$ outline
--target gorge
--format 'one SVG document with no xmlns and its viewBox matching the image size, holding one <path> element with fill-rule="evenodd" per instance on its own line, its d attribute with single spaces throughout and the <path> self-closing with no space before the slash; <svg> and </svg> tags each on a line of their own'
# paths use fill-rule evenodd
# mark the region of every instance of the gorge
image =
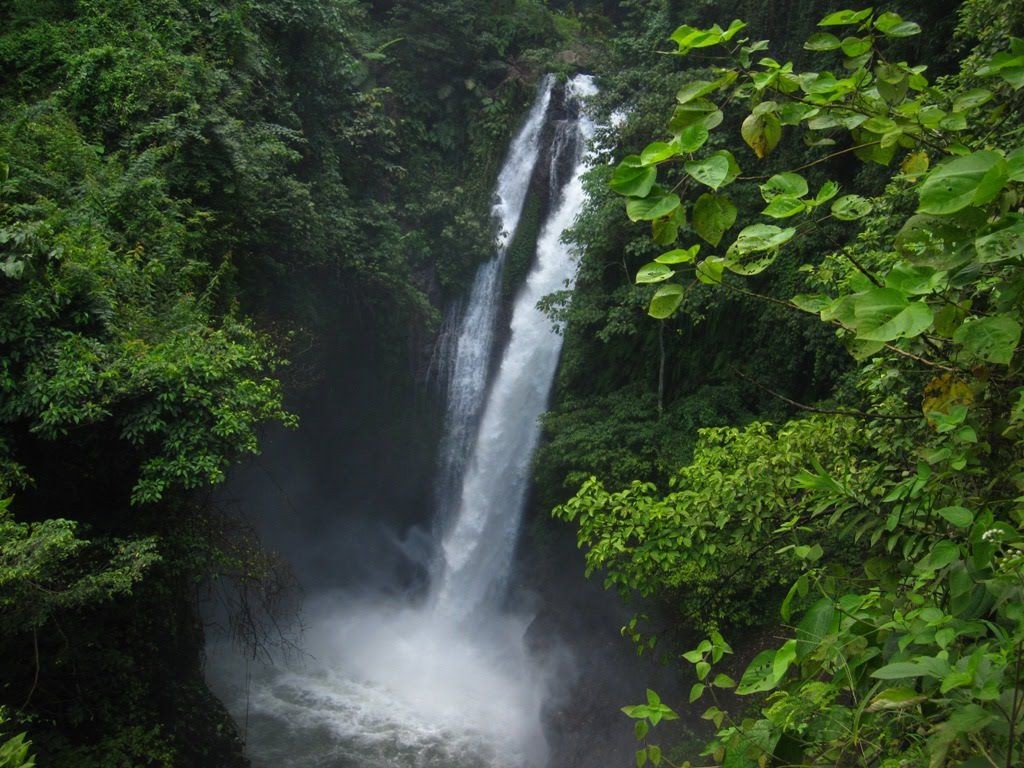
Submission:
<svg viewBox="0 0 1024 768">
<path fill-rule="evenodd" d="M 315 584 L 307 584 L 306 627 L 295 659 L 278 659 L 278 666 L 241 664 L 224 648 L 212 650 L 211 679 L 246 734 L 253 765 L 398 767 L 498 766 L 540 768 L 548 757 L 542 714 L 552 695 L 554 679 L 568 671 L 567 649 L 538 655 L 526 643 L 532 614 L 510 607 L 506 594 L 530 478 L 530 464 L 562 343 L 537 304 L 545 295 L 571 286 L 576 266 L 571 247 L 561 240 L 586 200 L 582 181 L 595 128 L 585 101 L 597 92 L 589 75 L 578 75 L 559 85 L 551 75 L 541 78 L 535 100 L 511 144 L 497 182 L 493 213 L 499 233 L 493 257 L 479 267 L 468 298 L 456 304 L 446 322 L 453 337 L 442 335 L 437 369 L 444 378 L 445 420 L 436 480 L 436 507 L 424 514 L 436 536 L 430 548 L 427 585 L 390 595 L 381 584 L 364 583 L 319 593 Z M 498 328 L 503 268 L 529 189 L 549 191 L 533 261 L 509 311 L 507 331 Z"/>
</svg>

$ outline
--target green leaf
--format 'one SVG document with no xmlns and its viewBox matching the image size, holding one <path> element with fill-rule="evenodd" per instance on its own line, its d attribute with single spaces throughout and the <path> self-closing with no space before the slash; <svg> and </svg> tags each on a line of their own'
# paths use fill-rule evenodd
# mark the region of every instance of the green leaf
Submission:
<svg viewBox="0 0 1024 768">
<path fill-rule="evenodd" d="M 776 650 L 766 650 L 761 652 L 753 659 L 744 672 L 736 689 L 737 695 L 745 695 L 772 690 L 780 682 L 781 677 L 776 677 L 774 663 L 776 654 Z"/>
<path fill-rule="evenodd" d="M 707 30 L 702 30 L 686 25 L 682 25 L 675 30 L 669 38 L 676 43 L 678 48 L 677 53 L 684 54 L 692 49 L 712 46 L 722 41 L 723 37 L 722 30 L 716 26 Z"/>
<path fill-rule="evenodd" d="M 842 10 L 831 13 L 819 22 L 817 26 L 839 26 L 857 24 L 871 16 L 874 8 L 867 8 L 859 11 Z"/>
<path fill-rule="evenodd" d="M 872 42 L 870 38 L 864 38 L 851 36 L 846 38 L 841 42 L 841 47 L 844 54 L 852 59 L 863 55 L 872 49 Z"/>
<path fill-rule="evenodd" d="M 898 14 L 890 12 L 885 12 L 878 16 L 874 23 L 874 27 L 884 34 L 891 37 L 907 37 L 919 34 L 921 30 L 920 26 L 913 22 L 904 21 Z"/>
<path fill-rule="evenodd" d="M 954 341 L 963 345 L 964 350 L 975 358 L 996 364 L 1009 365 L 1015 350 L 1020 342 L 1022 326 L 1014 319 L 1006 315 L 997 315 L 992 317 L 969 318 L 957 329 L 953 336 Z"/>
<path fill-rule="evenodd" d="M 774 225 L 755 224 L 747 227 L 740 231 L 736 241 L 730 249 L 742 254 L 771 250 L 777 248 L 792 238 L 796 232 L 795 228 L 789 228 L 783 229 Z"/>
<path fill-rule="evenodd" d="M 791 605 L 793 600 L 798 594 L 802 596 L 806 590 L 806 584 L 807 576 L 805 573 L 796 580 L 789 590 L 780 607 L 780 614 L 784 621 L 788 622 L 790 618 Z"/>
<path fill-rule="evenodd" d="M 937 510 L 938 514 L 956 527 L 961 528 L 967 528 L 974 522 L 974 514 L 969 510 L 963 507 L 955 506 L 949 506 Z"/>
<path fill-rule="evenodd" d="M 840 39 L 831 33 L 819 32 L 810 36 L 803 46 L 806 50 L 817 51 L 826 51 L 839 49 L 841 44 Z"/>
<path fill-rule="evenodd" d="M 829 635 L 832 630 L 832 624 L 836 614 L 834 604 L 830 598 L 821 598 L 808 609 L 797 628 L 796 635 L 796 660 L 802 660 L 818 646 L 822 639 Z"/>
<path fill-rule="evenodd" d="M 953 109 L 956 113 L 974 109 L 987 103 L 993 98 L 993 94 L 989 89 L 976 88 L 960 95 L 954 100 Z"/>
<path fill-rule="evenodd" d="M 706 687 L 703 683 L 695 683 L 691 688 L 689 695 L 689 703 L 693 703 L 699 699 L 703 693 Z"/>
<path fill-rule="evenodd" d="M 753 113 L 744 120 L 741 126 L 741 136 L 758 158 L 764 158 L 776 147 L 781 139 L 782 131 L 781 121 L 775 112 L 764 112 L 760 114 Z"/>
<path fill-rule="evenodd" d="M 819 295 L 799 294 L 794 296 L 790 299 L 791 303 L 798 308 L 806 312 L 817 315 L 832 302 L 831 298 L 823 295 Z"/>
<path fill-rule="evenodd" d="M 798 198 L 805 196 L 809 190 L 806 180 L 798 174 L 791 172 L 785 172 L 773 176 L 766 182 L 759 187 L 763 198 L 767 203 L 779 196 Z"/>
<path fill-rule="evenodd" d="M 690 153 L 694 152 L 704 145 L 710 136 L 708 128 L 703 123 L 695 123 L 685 127 L 677 134 L 676 141 L 680 153 Z"/>
<path fill-rule="evenodd" d="M 1009 179 L 1009 166 L 1001 155 L 993 151 L 980 151 L 939 164 L 925 180 L 920 190 L 918 211 L 922 213 L 943 215 L 953 213 L 972 205 L 983 205 L 995 198 Z"/>
<path fill-rule="evenodd" d="M 737 215 L 737 209 L 727 197 L 704 192 L 696 201 L 692 211 L 692 225 L 695 232 L 701 237 L 712 245 L 717 246 L 725 232 L 734 225 Z"/>
<path fill-rule="evenodd" d="M 656 319 L 663 320 L 673 315 L 681 304 L 684 296 L 684 287 L 677 284 L 669 284 L 659 288 L 655 293 L 649 305 L 648 315 Z"/>
<path fill-rule="evenodd" d="M 1007 156 L 1008 172 L 1010 181 L 1024 181 L 1024 146 L 1013 151 Z"/>
<path fill-rule="evenodd" d="M 925 265 L 916 265 L 905 262 L 897 262 L 885 277 L 886 287 L 894 289 L 906 295 L 924 295 L 932 293 L 946 282 L 946 273 Z"/>
<path fill-rule="evenodd" d="M 692 262 L 700 249 L 700 245 L 697 244 L 687 249 L 675 249 L 662 254 L 655 258 L 655 262 L 668 265 Z"/>
<path fill-rule="evenodd" d="M 680 198 L 675 193 L 653 192 L 646 197 L 637 199 L 631 199 L 627 201 L 627 215 L 632 221 L 653 220 L 672 214 L 680 205 Z"/>
<path fill-rule="evenodd" d="M 628 156 L 616 167 L 609 185 L 611 189 L 621 195 L 633 197 L 645 197 L 651 190 L 656 180 L 657 172 L 654 167 L 644 167 L 639 156 Z"/>
<path fill-rule="evenodd" d="M 724 258 L 712 256 L 703 260 L 696 268 L 696 276 L 700 282 L 711 285 L 716 285 L 721 284 L 726 263 Z"/>
<path fill-rule="evenodd" d="M 698 125 L 708 130 L 712 129 L 722 122 L 723 114 L 715 104 L 704 98 L 697 98 L 684 104 L 678 105 L 675 110 L 673 116 L 668 125 L 669 131 L 679 137 L 687 127 Z"/>
<path fill-rule="evenodd" d="M 637 751 L 635 756 L 635 760 L 636 768 L 643 768 L 647 762 L 648 756 L 646 748 Z"/>
<path fill-rule="evenodd" d="M 634 725 L 635 735 L 637 740 L 643 740 L 649 731 L 650 726 L 648 720 L 637 720 Z"/>
<path fill-rule="evenodd" d="M 797 658 L 797 639 L 789 639 L 777 650 L 773 659 L 772 668 L 772 675 L 777 681 L 781 681 L 785 676 L 791 665 Z"/>
<path fill-rule="evenodd" d="M 645 148 L 641 153 L 640 158 L 642 163 L 647 166 L 656 164 L 675 156 L 678 152 L 677 146 L 673 143 L 656 141 L 649 144 Z"/>
<path fill-rule="evenodd" d="M 924 150 L 919 150 L 908 154 L 901 164 L 900 167 L 901 172 L 910 178 L 915 179 L 927 172 L 930 163 L 928 154 Z"/>
<path fill-rule="evenodd" d="M 978 261 L 984 264 L 995 263 L 1009 259 L 1021 257 L 1024 253 L 1024 219 L 1008 217 L 995 225 L 1001 227 L 993 232 L 978 238 L 974 243 Z"/>
<path fill-rule="evenodd" d="M 867 710 L 869 712 L 906 709 L 915 706 L 928 698 L 911 688 L 888 688 L 872 698 Z"/>
<path fill-rule="evenodd" d="M 933 322 L 933 312 L 926 303 L 919 301 L 909 302 L 904 294 L 891 288 L 875 288 L 854 297 L 854 306 L 855 328 L 858 338 L 867 341 L 888 342 L 903 338 L 909 338 L 922 334 Z"/>
<path fill-rule="evenodd" d="M 1024 88 L 1024 41 L 1020 38 L 1011 37 L 1011 51 L 1003 51 L 996 54 L 986 61 L 977 71 L 978 76 L 991 76 L 998 75 L 1015 89 Z"/>
<path fill-rule="evenodd" d="M 857 195 L 846 195 L 839 198 L 832 204 L 831 211 L 833 216 L 839 220 L 848 221 L 856 220 L 862 218 L 871 212 L 873 205 L 869 200 Z"/>
<path fill-rule="evenodd" d="M 715 687 L 727 689 L 735 687 L 736 685 L 735 681 L 727 675 L 720 673 L 715 676 L 712 685 Z"/>
<path fill-rule="evenodd" d="M 656 766 L 660 765 L 662 756 L 660 747 L 656 745 L 649 745 L 647 749 L 649 757 L 651 763 Z"/>
<path fill-rule="evenodd" d="M 675 272 L 670 267 L 663 263 L 651 262 L 642 267 L 638 270 L 635 281 L 638 284 L 646 284 L 662 282 L 674 276 Z"/>
<path fill-rule="evenodd" d="M 726 30 L 722 34 L 722 40 L 725 42 L 732 40 L 735 35 L 747 27 L 747 23 L 735 18 Z"/>
<path fill-rule="evenodd" d="M 915 572 L 927 574 L 946 567 L 961 557 L 960 548 L 955 542 L 948 540 L 942 540 L 937 542 L 927 556 L 915 564 Z"/>
<path fill-rule="evenodd" d="M 837 182 L 829 181 L 822 185 L 814 199 L 815 204 L 820 205 L 835 197 L 841 187 Z"/>
<path fill-rule="evenodd" d="M 729 164 L 727 159 L 721 155 L 713 155 L 701 160 L 686 162 L 684 167 L 687 173 L 699 182 L 716 190 L 724 183 L 729 173 Z"/>
<path fill-rule="evenodd" d="M 718 84 L 711 82 L 702 80 L 698 80 L 685 85 L 677 92 L 676 97 L 678 103 L 684 104 L 696 98 L 704 96 L 712 92 L 718 88 Z"/>
<path fill-rule="evenodd" d="M 894 244 L 898 253 L 912 263 L 928 265 L 940 270 L 950 270 L 963 265 L 971 260 L 974 254 L 973 246 L 978 229 L 984 226 L 986 217 L 980 209 L 970 208 L 951 216 L 917 215 L 910 217 L 896 236 Z"/>
<path fill-rule="evenodd" d="M 910 678 L 919 677 L 941 677 L 935 671 L 924 665 L 914 662 L 896 662 L 884 666 L 871 673 L 872 678 L 885 680 Z"/>
<path fill-rule="evenodd" d="M 772 218 L 779 219 L 788 218 L 804 212 L 807 208 L 807 204 L 804 202 L 795 198 L 786 196 L 777 196 L 762 211 L 763 214 Z"/>
<path fill-rule="evenodd" d="M 679 229 L 685 222 L 685 213 L 683 207 L 680 206 L 667 216 L 656 219 L 651 222 L 652 234 L 652 238 L 655 243 L 659 245 L 670 245 L 675 242 L 678 236 Z"/>
</svg>

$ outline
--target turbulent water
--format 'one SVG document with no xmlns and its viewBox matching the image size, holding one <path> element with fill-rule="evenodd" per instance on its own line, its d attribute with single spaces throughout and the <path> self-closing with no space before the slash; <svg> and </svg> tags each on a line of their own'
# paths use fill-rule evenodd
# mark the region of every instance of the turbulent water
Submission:
<svg viewBox="0 0 1024 768">
<path fill-rule="evenodd" d="M 441 522 L 430 594 L 416 602 L 372 593 L 319 595 L 307 605 L 303 658 L 268 668 L 225 655 L 213 660 L 211 680 L 242 726 L 254 765 L 314 768 L 524 768 L 544 765 L 547 757 L 541 714 L 557 659 L 532 655 L 525 640 L 531 616 L 506 611 L 504 598 L 529 477 L 528 469 L 539 435 L 538 418 L 545 406 L 562 343 L 536 305 L 544 295 L 570 285 L 575 271 L 572 254 L 560 238 L 586 201 L 580 176 L 588 163 L 585 148 L 594 128 L 580 104 L 595 89 L 589 76 L 576 76 L 564 86 L 568 117 L 553 127 L 551 208 L 538 239 L 534 263 L 512 309 L 510 328 L 493 381 L 488 382 L 505 248 L 516 228 L 550 114 L 553 80 L 545 79 L 525 123 L 513 141 L 497 184 L 495 214 L 501 231 L 493 260 L 481 267 L 458 324 L 457 341 L 449 345 L 446 430 L 438 473 L 437 513 Z"/>
</svg>

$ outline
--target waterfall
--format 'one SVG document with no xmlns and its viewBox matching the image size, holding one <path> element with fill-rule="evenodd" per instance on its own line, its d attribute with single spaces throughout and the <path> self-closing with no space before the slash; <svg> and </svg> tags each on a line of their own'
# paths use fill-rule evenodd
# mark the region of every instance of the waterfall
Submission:
<svg viewBox="0 0 1024 768">
<path fill-rule="evenodd" d="M 569 152 L 573 175 L 552 200 L 551 211 L 538 239 L 535 263 L 517 297 L 512 315 L 510 338 L 478 426 L 471 458 L 462 482 L 456 520 L 442 542 L 443 569 L 435 590 L 436 609 L 462 618 L 500 598 L 507 579 L 529 480 L 529 468 L 539 435 L 538 418 L 544 410 L 560 353 L 562 337 L 553 331 L 550 320 L 536 307 L 541 298 L 571 283 L 575 272 L 571 251 L 560 239 L 580 211 L 585 200 L 581 176 L 586 166 L 585 145 L 593 133 L 593 124 L 579 109 L 580 99 L 596 92 L 590 76 L 579 75 L 566 85 L 566 107 L 578 115 L 557 125 L 551 171 L 554 178 Z"/>
<path fill-rule="evenodd" d="M 455 342 L 443 353 L 447 361 L 446 410 L 438 473 L 436 481 L 437 522 L 444 526 L 458 501 L 459 482 L 472 445 L 472 439 L 486 388 L 487 375 L 492 357 L 496 322 L 500 301 L 501 277 L 508 246 L 517 229 L 528 189 L 540 151 L 539 140 L 551 100 L 554 78 L 547 74 L 539 84 L 538 93 L 523 125 L 513 140 L 498 177 L 492 214 L 498 226 L 495 256 L 478 268 L 464 311 L 458 306 L 452 316 L 459 319 Z"/>
<path fill-rule="evenodd" d="M 585 148 L 595 129 L 580 103 L 596 91 L 590 77 L 576 76 L 565 85 L 565 119 L 550 125 L 553 78 L 544 78 L 526 120 L 512 142 L 497 184 L 493 214 L 500 229 L 493 257 L 478 270 L 470 294 L 447 319 L 435 361 L 446 382 L 447 406 L 436 488 L 436 564 L 427 598 L 417 599 L 367 585 L 348 591 L 315 594 L 306 604 L 303 658 L 268 666 L 252 666 L 249 660 L 229 655 L 212 666 L 211 684 L 245 728 L 249 754 L 255 768 L 539 768 L 548 760 L 541 712 L 557 674 L 553 657 L 530 652 L 526 632 L 533 617 L 505 609 L 505 594 L 529 481 L 529 468 L 539 436 L 538 418 L 545 408 L 562 342 L 536 304 L 543 296 L 573 284 L 575 267 L 571 250 L 561 239 L 585 202 L 581 176 L 589 161 Z M 507 335 L 496 333 L 504 260 L 538 164 L 543 137 L 551 135 L 550 200 L 528 276 L 513 302 Z"/>
</svg>

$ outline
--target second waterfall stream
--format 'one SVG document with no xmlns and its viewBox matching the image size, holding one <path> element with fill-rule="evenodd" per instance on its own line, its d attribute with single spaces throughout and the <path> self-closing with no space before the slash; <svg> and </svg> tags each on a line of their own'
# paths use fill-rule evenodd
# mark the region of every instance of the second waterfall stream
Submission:
<svg viewBox="0 0 1024 768">
<path fill-rule="evenodd" d="M 525 639 L 531 616 L 507 611 L 505 598 L 529 483 L 530 466 L 561 348 L 561 339 L 537 305 L 544 296 L 571 286 L 576 268 L 571 249 L 561 239 L 586 202 L 582 179 L 589 160 L 587 147 L 595 131 L 584 101 L 596 91 L 590 76 L 578 75 L 559 87 L 549 76 L 540 83 L 536 100 L 512 142 L 496 186 L 494 214 L 501 231 L 491 260 L 480 267 L 470 294 L 449 324 L 449 338 L 439 366 L 446 380 L 447 409 L 437 480 L 434 553 L 429 589 L 414 598 L 380 594 L 372 585 L 343 594 L 313 595 L 307 602 L 303 654 L 287 663 L 245 668 L 244 676 L 214 670 L 211 681 L 245 731 L 249 755 L 257 768 L 544 768 L 547 756 L 542 717 L 554 661 L 531 654 Z M 550 159 L 548 213 L 538 236 L 533 263 L 512 305 L 509 328 L 501 329 L 499 305 L 506 252 L 515 235 L 528 191 L 542 155 Z M 553 119 L 553 93 L 564 86 L 562 117 Z"/>
</svg>

